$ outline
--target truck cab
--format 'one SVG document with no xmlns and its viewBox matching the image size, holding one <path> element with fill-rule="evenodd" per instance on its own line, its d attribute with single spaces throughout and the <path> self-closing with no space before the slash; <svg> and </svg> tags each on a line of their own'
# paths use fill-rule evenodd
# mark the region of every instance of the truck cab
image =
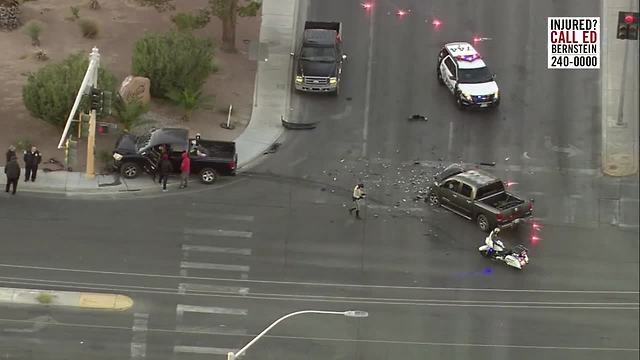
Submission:
<svg viewBox="0 0 640 360">
<path fill-rule="evenodd" d="M 348 57 L 343 53 L 342 46 L 341 31 L 342 25 L 338 22 L 322 22 L 306 21 L 302 43 L 296 57 L 295 72 L 295 90 L 304 92 L 327 93 L 338 96 L 339 92 L 343 61 Z"/>
</svg>

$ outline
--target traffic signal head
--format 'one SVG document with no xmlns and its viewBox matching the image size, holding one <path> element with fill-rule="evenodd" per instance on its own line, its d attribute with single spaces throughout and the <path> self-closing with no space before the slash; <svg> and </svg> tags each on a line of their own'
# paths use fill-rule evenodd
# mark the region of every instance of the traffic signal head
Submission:
<svg viewBox="0 0 640 360">
<path fill-rule="evenodd" d="M 91 110 L 96 110 L 99 114 L 102 110 L 103 106 L 103 93 L 100 89 L 94 88 L 92 87 L 90 91 L 90 98 Z"/>
<path fill-rule="evenodd" d="M 638 26 L 640 21 L 638 12 L 619 12 L 618 18 L 617 33 L 616 35 L 617 39 L 630 40 L 638 40 Z"/>
</svg>

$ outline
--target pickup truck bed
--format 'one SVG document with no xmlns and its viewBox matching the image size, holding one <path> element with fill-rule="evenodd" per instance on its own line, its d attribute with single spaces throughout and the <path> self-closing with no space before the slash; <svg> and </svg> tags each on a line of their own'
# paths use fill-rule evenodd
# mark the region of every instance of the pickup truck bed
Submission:
<svg viewBox="0 0 640 360">
<path fill-rule="evenodd" d="M 505 210 L 510 208 L 515 207 L 524 203 L 524 200 L 520 199 L 505 192 L 500 193 L 484 199 L 478 200 L 481 202 L 491 207 L 496 208 L 500 210 Z"/>
</svg>

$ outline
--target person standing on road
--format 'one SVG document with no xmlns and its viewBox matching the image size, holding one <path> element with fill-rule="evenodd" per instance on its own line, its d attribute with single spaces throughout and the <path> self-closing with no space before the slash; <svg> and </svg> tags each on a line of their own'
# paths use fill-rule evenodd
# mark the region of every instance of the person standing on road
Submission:
<svg viewBox="0 0 640 360">
<path fill-rule="evenodd" d="M 13 157 L 17 157 L 16 153 L 16 149 L 14 145 L 10 145 L 6 153 L 6 163 L 4 164 L 8 164 L 11 160 Z"/>
<path fill-rule="evenodd" d="M 163 153 L 161 157 L 160 161 L 158 165 L 159 177 L 159 183 L 161 183 L 163 187 L 163 191 L 166 192 L 167 190 L 166 185 L 167 187 L 167 182 L 169 175 L 172 171 L 172 165 L 170 161 L 167 153 Z"/>
<path fill-rule="evenodd" d="M 181 173 L 181 183 L 180 188 L 186 188 L 188 183 L 188 179 L 190 174 L 190 159 L 188 154 L 186 151 L 182 153 L 182 158 L 180 167 Z"/>
<path fill-rule="evenodd" d="M 360 184 L 356 185 L 353 191 L 352 198 L 353 203 L 353 207 L 349 209 L 349 213 L 352 214 L 355 209 L 357 219 L 361 219 L 360 214 L 361 203 L 365 197 L 364 186 L 362 183 L 358 183 Z"/>
<path fill-rule="evenodd" d="M 29 151 L 25 150 L 24 152 L 25 172 L 25 182 L 28 182 L 30 178 L 32 182 L 35 182 L 37 173 L 38 167 L 41 161 L 41 156 L 39 152 L 35 146 L 32 146 Z"/>
<path fill-rule="evenodd" d="M 9 192 L 11 185 L 12 187 L 12 195 L 16 195 L 17 186 L 20 176 L 21 169 L 17 161 L 17 157 L 13 156 L 7 164 L 5 168 L 6 179 L 6 185 L 5 192 Z"/>
</svg>

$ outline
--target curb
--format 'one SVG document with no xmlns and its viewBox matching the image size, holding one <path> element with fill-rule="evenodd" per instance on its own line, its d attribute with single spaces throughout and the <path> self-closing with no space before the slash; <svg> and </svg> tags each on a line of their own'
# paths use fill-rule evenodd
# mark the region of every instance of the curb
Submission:
<svg viewBox="0 0 640 360">
<path fill-rule="evenodd" d="M 134 305 L 134 301 L 128 296 L 119 294 L 99 293 L 92 293 L 61 291 L 57 291 L 37 289 L 9 288 L 0 287 L 0 303 L 18 304 L 27 305 L 54 306 L 70 307 L 86 309 L 101 310 L 124 311 L 129 309 Z"/>
</svg>

